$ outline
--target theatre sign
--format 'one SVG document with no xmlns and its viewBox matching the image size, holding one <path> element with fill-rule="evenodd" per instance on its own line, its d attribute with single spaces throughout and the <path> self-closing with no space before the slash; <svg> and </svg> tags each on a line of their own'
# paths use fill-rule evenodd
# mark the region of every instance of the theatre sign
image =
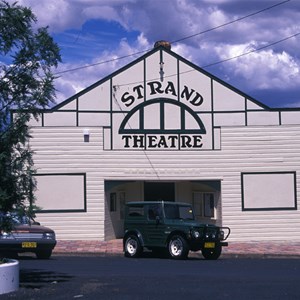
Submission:
<svg viewBox="0 0 300 300">
<path fill-rule="evenodd" d="M 156 63 L 151 56 L 112 78 L 111 91 L 112 98 L 111 113 L 111 127 L 106 129 L 104 149 L 111 150 L 115 149 L 138 150 L 205 150 L 218 148 L 214 131 L 218 131 L 217 127 L 213 130 L 211 106 L 211 91 L 210 80 L 202 74 L 198 74 L 191 68 L 181 62 L 176 62 L 173 57 L 161 50 L 154 55 L 157 59 Z"/>
<path fill-rule="evenodd" d="M 50 127 L 57 126 L 82 128 L 82 132 L 89 132 L 93 128 L 102 128 L 103 140 L 101 146 L 104 151 L 120 150 L 133 151 L 188 151 L 221 150 L 221 128 L 229 126 L 242 126 L 263 124 L 270 121 L 276 125 L 282 114 L 272 111 L 258 102 L 171 51 L 169 48 L 159 45 L 148 53 L 56 106 L 51 110 L 43 112 L 40 122 L 32 126 Z"/>
<path fill-rule="evenodd" d="M 194 110 L 184 103 L 190 102 L 193 107 L 200 107 L 204 100 L 202 95 L 187 86 L 183 87 L 182 91 L 177 91 L 173 83 L 169 81 L 165 83 L 158 81 L 151 81 L 146 83 L 146 87 L 149 91 L 150 95 L 154 95 L 156 98 L 150 100 L 144 99 L 143 93 L 144 85 L 133 86 L 131 93 L 126 92 L 121 96 L 121 101 L 127 107 L 131 109 L 122 122 L 119 129 L 119 133 L 122 137 L 124 148 L 161 149 L 199 149 L 203 147 L 202 135 L 206 135 L 206 129 L 200 118 Z M 158 124 L 154 123 L 152 127 L 145 127 L 143 121 L 146 118 L 154 118 Z M 137 113 L 140 119 L 139 128 L 133 128 L 130 123 Z M 179 122 L 175 122 L 168 124 L 166 120 L 172 120 L 172 115 L 176 113 L 179 118 Z M 141 99 L 145 102 L 136 105 L 136 99 Z M 180 98 L 178 100 L 169 99 L 169 95 Z M 193 124 L 195 127 L 189 127 L 189 124 Z"/>
</svg>

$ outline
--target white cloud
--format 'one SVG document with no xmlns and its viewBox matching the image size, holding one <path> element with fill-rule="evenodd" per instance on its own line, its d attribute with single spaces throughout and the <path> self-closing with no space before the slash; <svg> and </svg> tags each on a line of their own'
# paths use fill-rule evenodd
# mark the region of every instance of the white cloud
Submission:
<svg viewBox="0 0 300 300">
<path fill-rule="evenodd" d="M 57 102 L 58 103 L 77 93 L 114 72 L 123 66 L 129 63 L 141 55 L 131 56 L 131 54 L 137 53 L 152 47 L 143 34 L 140 34 L 134 44 L 130 45 L 126 39 L 121 40 L 117 48 L 113 52 L 105 51 L 91 61 L 90 65 L 72 64 L 64 64 L 59 71 L 62 72 L 73 69 L 80 68 L 77 70 L 61 74 L 61 76 L 56 80 Z M 123 59 L 119 59 L 120 57 L 124 57 Z M 102 63 L 107 62 L 109 63 Z"/>
<path fill-rule="evenodd" d="M 70 29 L 78 29 L 88 20 L 92 18 L 98 18 L 106 20 L 113 20 L 122 23 L 122 21 L 119 15 L 119 8 L 124 5 L 134 3 L 134 0 L 115 0 L 113 1 L 107 0 L 40 0 L 19 0 L 18 3 L 24 6 L 29 6 L 38 18 L 38 26 L 49 26 L 51 32 L 58 32 Z M 9 0 L 13 4 L 16 0 Z"/>
<path fill-rule="evenodd" d="M 121 57 L 143 50 L 151 49 L 155 41 L 163 39 L 171 41 L 175 41 L 190 36 L 195 36 L 172 45 L 172 50 L 187 59 L 200 66 L 204 66 L 208 64 L 239 55 L 244 52 L 300 32 L 300 1 L 291 1 L 243 20 L 203 34 L 196 34 L 211 28 L 219 26 L 275 4 L 267 0 L 255 1 L 221 0 L 112 0 L 20 0 L 18 4 L 30 6 L 37 16 L 40 26 L 49 26 L 51 33 L 67 35 L 66 30 L 75 29 L 82 30 L 82 26 L 91 18 L 117 22 L 123 30 L 129 34 L 135 31 L 139 33 L 136 38 L 126 39 L 126 34 L 115 43 L 113 47 L 104 47 L 107 34 L 103 28 L 99 28 L 97 34 L 80 36 L 81 46 L 90 43 L 89 38 L 96 44 L 94 49 L 82 48 L 82 53 L 86 52 L 84 61 L 91 64 L 101 61 L 109 60 L 114 57 Z M 265 49 L 219 65 L 215 68 L 223 78 L 228 78 L 233 86 L 238 84 L 239 88 L 272 90 L 296 88 L 299 86 L 299 60 L 298 47 L 300 36 Z M 116 70 L 134 58 L 125 59 L 64 74 L 57 85 L 61 92 L 60 99 L 89 85 Z M 66 70 L 81 66 L 79 58 L 73 61 L 71 56 L 67 58 L 68 64 L 64 63 L 59 68 Z M 80 47 L 79 42 L 67 45 L 73 50 Z"/>
<path fill-rule="evenodd" d="M 38 1 L 34 0 L 19 0 L 18 3 L 25 6 L 29 6 L 37 17 L 38 19 L 38 26 L 43 26 L 41 27 L 49 26 L 50 31 L 60 31 L 64 30 L 68 28 L 80 28 L 84 20 L 81 11 L 78 6 L 72 4 L 72 2 L 68 0 L 53 0 L 49 1 L 41 0 Z M 9 1 L 14 3 L 14 0 Z"/>
<path fill-rule="evenodd" d="M 226 63 L 228 66 L 228 70 L 233 76 L 237 77 L 244 78 L 245 82 L 249 88 L 266 89 L 278 89 L 278 90 L 297 87 L 300 83 L 299 68 L 299 62 L 285 51 L 281 52 L 275 52 L 271 49 L 261 51 L 252 53 Z M 225 60 L 231 57 L 235 57 L 255 49 L 256 43 L 253 41 L 248 44 L 242 45 L 224 45 L 215 48 L 219 54 L 221 59 Z"/>
<path fill-rule="evenodd" d="M 84 8 L 83 11 L 83 15 L 84 15 L 86 19 L 91 19 L 89 18 L 96 19 L 117 20 L 119 19 L 118 14 L 114 8 L 113 7 L 105 6 L 89 6 L 91 7 Z"/>
</svg>

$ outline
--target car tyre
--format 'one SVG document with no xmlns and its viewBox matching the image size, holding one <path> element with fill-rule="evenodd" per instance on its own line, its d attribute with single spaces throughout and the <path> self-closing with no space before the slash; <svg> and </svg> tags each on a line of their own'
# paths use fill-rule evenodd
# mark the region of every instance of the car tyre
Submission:
<svg viewBox="0 0 300 300">
<path fill-rule="evenodd" d="M 137 236 L 133 235 L 129 235 L 126 239 L 124 244 L 125 256 L 128 257 L 132 258 L 140 256 L 140 255 L 142 252 L 142 247 L 139 240 Z"/>
<path fill-rule="evenodd" d="M 207 260 L 215 260 L 219 258 L 221 254 L 222 250 L 222 247 L 219 245 L 217 245 L 216 248 L 212 249 L 202 249 L 202 253 L 203 257 Z"/>
<path fill-rule="evenodd" d="M 52 250 L 38 250 L 40 251 L 36 252 L 36 257 L 39 259 L 48 259 L 50 258 L 52 254 Z"/>
<path fill-rule="evenodd" d="M 182 236 L 178 235 L 173 235 L 169 241 L 168 246 L 168 250 L 171 257 L 171 258 L 178 259 L 186 259 L 188 255 L 189 249 L 188 245 L 186 241 Z"/>
</svg>

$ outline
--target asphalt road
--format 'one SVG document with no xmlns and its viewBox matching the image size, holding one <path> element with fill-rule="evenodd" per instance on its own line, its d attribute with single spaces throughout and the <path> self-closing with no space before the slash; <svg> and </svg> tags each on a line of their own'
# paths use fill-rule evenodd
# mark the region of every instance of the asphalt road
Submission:
<svg viewBox="0 0 300 300">
<path fill-rule="evenodd" d="M 19 291 L 0 296 L 0 299 L 25 299 L 29 300 L 38 299 L 162 299 L 253 299 L 299 299 L 300 291 L 300 259 L 278 258 L 263 259 L 255 258 L 237 258 L 223 257 L 216 261 L 207 261 L 201 258 L 194 257 L 184 261 L 177 261 L 169 259 L 154 257 L 149 255 L 138 259 L 131 259 L 120 256 L 54 256 L 49 260 L 39 260 L 33 257 L 24 257 L 20 259 L 20 287 Z"/>
</svg>

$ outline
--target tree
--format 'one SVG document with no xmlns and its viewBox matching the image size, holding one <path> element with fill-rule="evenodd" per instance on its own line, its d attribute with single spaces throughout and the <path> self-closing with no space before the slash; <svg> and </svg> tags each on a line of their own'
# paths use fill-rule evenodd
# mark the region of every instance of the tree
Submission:
<svg viewBox="0 0 300 300">
<path fill-rule="evenodd" d="M 21 6 L 16 3 L 10 5 L 7 1 L 0 0 L 0 211 L 8 212 L 13 209 L 23 209 L 29 213 L 31 205 L 27 203 L 34 204 L 34 192 L 36 185 L 33 176 L 35 172 L 32 157 L 32 152 L 29 146 L 30 129 L 28 123 L 31 118 L 38 118 L 41 109 L 49 107 L 51 103 L 54 103 L 55 95 L 54 81 L 55 77 L 52 71 L 61 60 L 59 47 L 50 36 L 46 27 L 36 29 L 37 20 L 30 8 Z"/>
</svg>

